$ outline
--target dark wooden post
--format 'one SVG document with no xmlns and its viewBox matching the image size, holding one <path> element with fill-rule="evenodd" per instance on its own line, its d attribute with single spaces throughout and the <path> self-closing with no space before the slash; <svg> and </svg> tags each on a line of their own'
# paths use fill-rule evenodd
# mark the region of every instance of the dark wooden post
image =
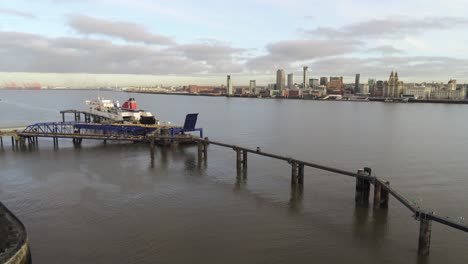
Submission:
<svg viewBox="0 0 468 264">
<path fill-rule="evenodd" d="M 242 165 L 243 169 L 246 169 L 247 167 L 247 151 L 243 150 L 242 153 L 243 154 L 242 157 Z"/>
<path fill-rule="evenodd" d="M 362 170 L 358 170 L 356 178 L 356 188 L 355 199 L 356 205 L 363 206 L 367 206 L 369 201 L 370 186 L 370 182 L 369 180 L 364 178 L 364 177 L 369 176 Z"/>
<path fill-rule="evenodd" d="M 380 202 L 380 208 L 383 209 L 387 209 L 388 207 L 389 197 L 389 193 L 387 189 L 381 187 Z M 388 186 L 390 183 L 387 181 L 384 183 Z"/>
<path fill-rule="evenodd" d="M 297 184 L 298 172 L 298 164 L 295 162 L 291 162 L 291 169 L 292 167 L 291 176 L 291 185 L 295 185 Z"/>
<path fill-rule="evenodd" d="M 203 143 L 203 149 L 204 159 L 207 159 L 207 154 L 208 148 L 207 150 L 208 145 L 208 141 L 209 141 L 208 137 L 205 137 L 205 139 Z"/>
<path fill-rule="evenodd" d="M 418 255 L 421 256 L 428 256 L 430 252 L 431 228 L 432 230 L 432 220 L 428 219 L 427 220 L 427 215 L 424 213 L 419 213 L 420 223 L 420 229 L 418 245 Z"/>
<path fill-rule="evenodd" d="M 203 143 L 200 141 L 199 140 L 197 144 L 198 148 L 198 160 L 201 161 L 203 157 Z"/>
<path fill-rule="evenodd" d="M 303 185 L 304 181 L 304 164 L 298 164 L 299 168 L 298 166 L 298 183 L 299 185 Z"/>
<path fill-rule="evenodd" d="M 4 137 L 0 136 L 0 144 L 3 149 L 3 138 Z"/>
<path fill-rule="evenodd" d="M 382 187 L 379 181 L 377 179 L 374 183 L 374 199 L 373 204 L 375 209 L 377 209 L 381 207 L 381 197 Z"/>
<path fill-rule="evenodd" d="M 236 153 L 236 166 L 237 170 L 240 170 L 241 168 L 241 150 L 237 148 L 235 149 Z"/>
</svg>

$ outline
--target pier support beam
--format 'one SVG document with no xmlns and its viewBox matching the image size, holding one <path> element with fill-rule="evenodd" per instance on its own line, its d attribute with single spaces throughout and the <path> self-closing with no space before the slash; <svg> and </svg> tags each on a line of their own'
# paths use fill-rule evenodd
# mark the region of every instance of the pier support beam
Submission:
<svg viewBox="0 0 468 264">
<path fill-rule="evenodd" d="M 298 182 L 298 163 L 294 162 L 291 162 L 291 185 L 296 185 Z"/>
<path fill-rule="evenodd" d="M 235 149 L 236 153 L 236 167 L 238 171 L 241 169 L 241 165 L 242 161 L 241 156 L 242 152 L 241 154 L 242 151 L 239 149 L 237 148 Z"/>
<path fill-rule="evenodd" d="M 244 170 L 247 169 L 247 153 L 244 149 L 244 151 L 242 151 L 242 167 Z"/>
<path fill-rule="evenodd" d="M 369 202 L 370 186 L 370 181 L 367 179 L 365 179 L 366 176 L 370 176 L 370 169 L 366 171 L 364 170 L 358 170 L 356 180 L 356 186 L 355 201 L 357 206 L 367 206 Z"/>
<path fill-rule="evenodd" d="M 432 220 L 426 218 L 427 215 L 423 213 L 419 213 L 420 228 L 418 246 L 418 255 L 421 256 L 429 256 L 430 250 L 431 231 L 432 227 Z"/>
<path fill-rule="evenodd" d="M 299 185 L 303 185 L 304 183 L 304 164 L 298 164 L 298 183 Z"/>
</svg>

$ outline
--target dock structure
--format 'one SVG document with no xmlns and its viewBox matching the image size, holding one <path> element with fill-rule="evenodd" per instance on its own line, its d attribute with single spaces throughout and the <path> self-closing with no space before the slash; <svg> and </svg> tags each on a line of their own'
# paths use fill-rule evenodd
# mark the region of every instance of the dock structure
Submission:
<svg viewBox="0 0 468 264">
<path fill-rule="evenodd" d="M 430 246 L 432 222 L 436 222 L 453 228 L 461 231 L 468 232 L 468 226 L 451 218 L 435 214 L 433 211 L 423 209 L 411 202 L 403 195 L 394 188 L 390 186 L 390 182 L 372 175 L 372 169 L 367 167 L 353 172 L 288 157 L 261 151 L 259 147 L 254 149 L 213 141 L 206 138 L 198 138 L 197 141 L 199 161 L 202 159 L 207 160 L 207 145 L 214 145 L 231 149 L 235 151 L 236 157 L 236 166 L 238 171 L 247 169 L 247 154 L 249 153 L 284 161 L 291 165 L 291 186 L 302 186 L 304 183 L 304 171 L 305 167 L 313 168 L 355 178 L 356 179 L 355 192 L 355 205 L 367 207 L 369 203 L 371 185 L 374 185 L 373 200 L 373 208 L 376 210 L 388 210 L 389 197 L 393 196 L 397 201 L 408 209 L 413 213 L 413 217 L 420 223 L 420 229 L 418 243 L 418 256 L 428 256 L 430 252 Z"/>
</svg>

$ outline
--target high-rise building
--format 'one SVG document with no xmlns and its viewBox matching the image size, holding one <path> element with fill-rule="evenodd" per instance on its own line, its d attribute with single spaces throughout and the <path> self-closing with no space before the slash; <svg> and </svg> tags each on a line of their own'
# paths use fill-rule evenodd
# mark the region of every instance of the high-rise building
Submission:
<svg viewBox="0 0 468 264">
<path fill-rule="evenodd" d="M 371 78 L 369 78 L 368 81 L 369 93 L 373 96 L 374 96 L 375 86 L 375 79 Z"/>
<path fill-rule="evenodd" d="M 359 90 L 360 78 L 360 74 L 356 74 L 355 77 L 354 93 L 355 94 L 359 93 L 360 92 Z"/>
<path fill-rule="evenodd" d="M 256 80 L 250 80 L 249 84 L 249 88 L 250 92 L 254 92 L 254 91 L 256 87 Z"/>
<path fill-rule="evenodd" d="M 326 77 L 320 77 L 320 85 L 322 85 L 327 86 L 328 84 L 328 78 Z"/>
<path fill-rule="evenodd" d="M 402 94 L 403 90 L 403 82 L 399 81 L 398 74 L 396 71 L 394 74 L 393 70 L 390 75 L 389 80 L 384 82 L 384 97 L 397 98 Z"/>
<path fill-rule="evenodd" d="M 373 96 L 378 97 L 380 97 L 384 95 L 384 81 L 380 80 L 378 80 L 375 85 L 374 92 Z"/>
<path fill-rule="evenodd" d="M 233 89 L 232 80 L 230 75 L 227 75 L 227 95 L 233 95 Z"/>
<path fill-rule="evenodd" d="M 279 69 L 277 70 L 276 81 L 276 90 L 284 90 L 285 86 L 285 71 L 283 69 Z"/>
<path fill-rule="evenodd" d="M 308 87 L 308 66 L 304 66 L 303 69 L 303 89 L 309 88 Z"/>
<path fill-rule="evenodd" d="M 291 74 L 288 74 L 287 79 L 287 83 L 288 89 L 293 89 L 294 87 L 293 73 L 289 73 Z"/>
</svg>

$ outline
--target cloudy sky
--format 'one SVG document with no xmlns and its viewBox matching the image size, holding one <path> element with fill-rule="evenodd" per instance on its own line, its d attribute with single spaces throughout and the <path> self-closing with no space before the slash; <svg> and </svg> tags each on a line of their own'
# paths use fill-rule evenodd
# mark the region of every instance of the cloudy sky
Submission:
<svg viewBox="0 0 468 264">
<path fill-rule="evenodd" d="M 274 73 L 279 67 L 296 74 L 296 82 L 300 82 L 301 66 L 309 66 L 311 77 L 343 75 L 350 83 L 355 73 L 360 73 L 364 80 L 370 77 L 386 78 L 392 69 L 398 70 L 401 79 L 405 81 L 445 81 L 454 77 L 462 83 L 468 81 L 468 0 L 398 0 L 386 1 L 364 0 L 244 0 L 230 1 L 208 0 L 23 0 L 0 0 L 0 83 L 22 79 L 26 81 L 38 81 L 55 84 L 77 83 L 90 85 L 99 82 L 126 84 L 132 82 L 149 82 L 171 84 L 218 84 L 224 82 L 226 74 L 232 74 L 236 85 L 247 85 L 249 79 L 256 79 L 262 84 L 275 81 Z"/>
</svg>

